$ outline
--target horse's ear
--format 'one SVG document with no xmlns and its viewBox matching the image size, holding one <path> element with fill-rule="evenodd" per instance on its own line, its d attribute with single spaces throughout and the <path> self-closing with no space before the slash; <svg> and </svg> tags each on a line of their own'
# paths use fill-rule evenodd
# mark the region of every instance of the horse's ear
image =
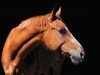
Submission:
<svg viewBox="0 0 100 75">
<path fill-rule="evenodd" d="M 61 0 L 57 0 L 55 6 L 54 4 L 54 8 L 50 14 L 50 18 L 53 19 L 55 19 L 56 16 L 59 17 L 61 16 L 61 6 L 63 1 Z"/>
<path fill-rule="evenodd" d="M 60 6 L 59 10 L 54 7 L 54 8 L 50 14 L 50 19 L 54 19 L 56 17 L 54 16 L 60 17 L 61 15 L 61 8 Z"/>
<path fill-rule="evenodd" d="M 56 11 L 56 16 L 59 17 L 61 16 L 61 6 L 57 12 Z"/>
</svg>

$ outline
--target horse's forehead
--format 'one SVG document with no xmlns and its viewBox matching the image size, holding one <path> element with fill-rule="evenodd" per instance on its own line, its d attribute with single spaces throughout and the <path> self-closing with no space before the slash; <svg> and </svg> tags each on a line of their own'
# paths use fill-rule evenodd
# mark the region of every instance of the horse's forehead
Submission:
<svg viewBox="0 0 100 75">
<path fill-rule="evenodd" d="M 59 30 L 66 27 L 66 26 L 61 20 L 57 20 L 53 22 L 50 24 L 53 28 L 55 28 Z"/>
</svg>

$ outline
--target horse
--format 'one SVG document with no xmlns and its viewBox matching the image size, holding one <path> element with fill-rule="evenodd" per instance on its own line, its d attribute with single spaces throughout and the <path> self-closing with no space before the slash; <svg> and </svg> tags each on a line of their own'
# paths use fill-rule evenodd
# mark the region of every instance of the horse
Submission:
<svg viewBox="0 0 100 75">
<path fill-rule="evenodd" d="M 51 66 L 53 69 L 53 74 L 56 75 L 60 75 L 61 69 L 61 67 L 64 61 L 65 58 L 66 60 L 66 57 L 70 58 L 71 62 L 74 64 L 78 64 L 83 61 L 85 54 L 85 52 L 83 48 L 80 43 L 76 40 L 69 30 L 66 24 L 62 21 L 61 14 L 61 6 L 57 11 L 53 10 L 49 13 L 44 15 L 36 16 L 30 18 L 23 21 L 16 27 L 12 29 L 7 38 L 2 52 L 2 57 L 1 59 L 3 67 L 5 74 L 6 75 L 40 75 L 42 74 L 49 75 L 50 70 Z"/>
</svg>

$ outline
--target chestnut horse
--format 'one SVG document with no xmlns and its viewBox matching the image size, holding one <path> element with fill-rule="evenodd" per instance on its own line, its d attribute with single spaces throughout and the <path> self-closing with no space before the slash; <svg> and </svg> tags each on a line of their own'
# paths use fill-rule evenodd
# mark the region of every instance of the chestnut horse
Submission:
<svg viewBox="0 0 100 75">
<path fill-rule="evenodd" d="M 51 13 L 44 15 L 38 16 L 30 18 L 24 21 L 16 27 L 12 29 L 9 35 L 8 36 L 3 49 L 2 55 L 2 59 L 1 59 L 3 67 L 5 74 L 6 75 L 39 75 L 43 73 L 43 74 L 47 75 L 49 74 L 49 70 L 52 66 L 53 67 L 53 71 L 54 75 L 60 75 L 61 69 L 61 65 L 62 65 L 64 60 L 66 57 L 66 56 L 70 58 L 72 62 L 72 63 L 77 64 L 81 62 L 84 58 L 84 53 L 85 55 L 83 48 L 79 42 L 75 39 L 66 26 L 66 25 L 62 20 L 60 16 L 61 14 L 61 8 L 59 8 L 59 10 L 55 12 L 55 10 L 54 9 Z"/>
</svg>

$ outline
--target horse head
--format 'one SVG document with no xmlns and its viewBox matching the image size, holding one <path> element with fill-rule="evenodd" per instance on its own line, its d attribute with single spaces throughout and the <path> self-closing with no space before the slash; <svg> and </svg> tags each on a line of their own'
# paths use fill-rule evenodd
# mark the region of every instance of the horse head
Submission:
<svg viewBox="0 0 100 75">
<path fill-rule="evenodd" d="M 48 20 L 50 20 L 48 24 L 50 26 L 45 32 L 44 30 L 43 36 L 43 40 L 42 40 L 46 48 L 47 48 L 51 51 L 55 51 L 54 52 L 58 50 L 59 48 L 61 52 L 64 56 L 67 56 L 71 59 L 72 63 L 77 64 L 81 62 L 82 62 L 82 61 L 84 58 L 85 53 L 82 46 L 81 45 L 74 37 L 68 29 L 66 25 L 62 20 L 60 16 L 61 14 L 61 8 L 59 8 L 59 10 L 55 13 L 53 13 L 53 10 L 49 15 Z"/>
</svg>

